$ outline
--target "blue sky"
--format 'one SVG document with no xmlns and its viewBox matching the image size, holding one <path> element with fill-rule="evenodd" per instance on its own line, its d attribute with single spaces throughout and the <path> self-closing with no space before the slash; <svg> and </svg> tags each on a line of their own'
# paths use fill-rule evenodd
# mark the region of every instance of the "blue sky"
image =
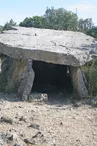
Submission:
<svg viewBox="0 0 97 146">
<path fill-rule="evenodd" d="M 68 10 L 70 10 L 74 12 L 76 12 L 76 7 L 78 11 L 78 16 L 81 18 L 88 18 L 86 17 L 92 18 L 95 25 L 97 25 L 97 0 L 40 0 L 42 1 L 36 0 L 0 0 L 0 23 L 2 26 L 5 22 L 10 20 L 11 18 L 18 23 L 24 19 L 26 17 L 28 17 L 36 15 L 43 15 L 45 11 L 47 6 L 50 7 L 55 6 L 53 7 L 58 8 L 62 7 Z"/>
</svg>

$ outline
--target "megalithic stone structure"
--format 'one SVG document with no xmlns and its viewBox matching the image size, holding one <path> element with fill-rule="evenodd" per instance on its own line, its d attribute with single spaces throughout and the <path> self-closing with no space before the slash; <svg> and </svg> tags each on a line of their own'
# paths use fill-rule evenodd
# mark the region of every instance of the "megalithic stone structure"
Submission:
<svg viewBox="0 0 97 146">
<path fill-rule="evenodd" d="M 29 96 L 33 86 L 35 75 L 35 73 L 33 69 L 33 61 L 42 61 L 48 63 L 57 64 L 67 66 L 69 67 L 73 85 L 78 96 L 83 97 L 88 96 L 88 91 L 85 82 L 85 78 L 84 71 L 82 74 L 81 66 L 83 66 L 87 63 L 93 60 L 97 55 L 97 41 L 93 38 L 84 34 L 79 32 L 65 31 L 61 31 L 45 29 L 29 28 L 20 27 L 16 27 L 16 29 L 14 30 L 4 31 L 4 32 L 0 34 L 0 54 L 2 66 L 1 69 L 6 79 L 6 82 L 5 91 L 12 92 L 16 91 L 19 97 L 23 100 L 28 100 L 28 96 Z"/>
</svg>

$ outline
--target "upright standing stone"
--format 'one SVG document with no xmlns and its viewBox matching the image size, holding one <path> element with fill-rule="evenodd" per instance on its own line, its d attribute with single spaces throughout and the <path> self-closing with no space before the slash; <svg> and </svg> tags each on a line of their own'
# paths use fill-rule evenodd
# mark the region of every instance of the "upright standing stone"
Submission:
<svg viewBox="0 0 97 146">
<path fill-rule="evenodd" d="M 85 76 L 83 78 L 83 74 L 80 68 L 76 67 L 70 67 L 72 80 L 74 88 L 74 90 L 80 98 L 87 97 L 88 97 L 88 91 L 85 84 L 84 78 Z"/>
<path fill-rule="evenodd" d="M 6 82 L 5 89 L 6 92 L 17 92 L 18 90 L 19 84 L 20 86 L 20 81 L 22 77 L 22 76 L 27 70 L 27 60 L 23 60 L 21 59 L 19 60 L 11 58 L 7 56 L 4 56 L 2 60 L 2 63 L 1 68 L 2 72 L 1 72 L 5 78 Z"/>
<path fill-rule="evenodd" d="M 24 74 L 22 79 L 21 82 L 20 86 L 18 90 L 18 94 L 22 99 L 23 101 L 27 101 L 32 89 L 33 84 L 34 80 L 35 74 L 32 68 L 32 60 L 30 59 L 29 58 L 27 68 L 27 72 Z"/>
</svg>

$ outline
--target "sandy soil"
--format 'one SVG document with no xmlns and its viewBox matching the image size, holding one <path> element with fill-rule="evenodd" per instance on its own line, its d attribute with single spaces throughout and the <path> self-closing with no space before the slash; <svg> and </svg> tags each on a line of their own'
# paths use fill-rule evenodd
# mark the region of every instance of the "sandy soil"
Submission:
<svg viewBox="0 0 97 146">
<path fill-rule="evenodd" d="M 76 104 L 72 104 L 69 100 L 65 100 L 63 104 L 63 102 L 51 102 L 51 101 L 47 103 L 36 103 L 22 102 L 13 96 L 15 95 L 10 95 L 0 94 L 0 146 L 97 146 L 97 108 L 95 108 L 90 105 L 80 102 Z"/>
</svg>

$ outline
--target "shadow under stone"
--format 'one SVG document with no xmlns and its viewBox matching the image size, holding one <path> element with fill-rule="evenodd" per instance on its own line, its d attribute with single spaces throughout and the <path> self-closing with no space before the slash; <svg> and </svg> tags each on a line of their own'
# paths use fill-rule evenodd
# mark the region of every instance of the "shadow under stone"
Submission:
<svg viewBox="0 0 97 146">
<path fill-rule="evenodd" d="M 46 93 L 48 95 L 48 99 L 50 103 L 58 103 L 66 101 L 66 99 L 68 99 L 72 93 L 73 89 L 69 68 L 68 66 L 56 64 L 48 63 L 40 61 L 33 61 L 33 69 L 35 73 L 35 77 L 32 90 L 32 94 L 33 92 L 42 93 Z"/>
</svg>

